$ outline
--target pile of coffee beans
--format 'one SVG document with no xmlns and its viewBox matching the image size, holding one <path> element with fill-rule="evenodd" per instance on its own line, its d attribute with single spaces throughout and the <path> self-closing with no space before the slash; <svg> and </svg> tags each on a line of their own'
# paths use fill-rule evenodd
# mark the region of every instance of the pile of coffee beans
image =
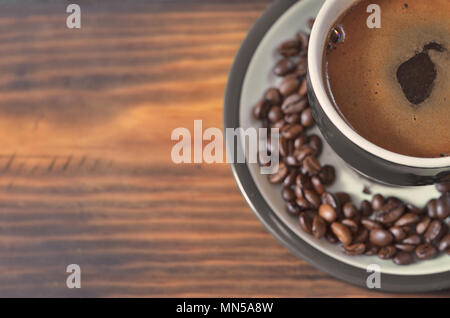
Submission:
<svg viewBox="0 0 450 318">
<path fill-rule="evenodd" d="M 282 43 L 278 49 L 280 57 L 273 70 L 274 74 L 282 78 L 281 84 L 277 87 L 269 88 L 253 110 L 254 116 L 262 122 L 263 128 L 280 128 L 280 139 L 279 143 L 280 161 L 277 172 L 269 177 L 270 183 L 282 185 L 282 196 L 288 213 L 299 220 L 299 224 L 304 231 L 319 239 L 323 238 L 332 244 L 341 243 L 343 252 L 349 255 L 376 255 L 383 260 L 392 259 L 395 264 L 407 265 L 420 260 L 432 259 L 441 253 L 450 254 L 450 237 L 448 219 L 450 215 L 450 182 L 437 185 L 437 189 L 443 194 L 439 198 L 430 200 L 422 209 L 394 197 L 384 197 L 379 194 L 374 195 L 371 201 L 365 200 L 357 207 L 349 195 L 343 192 L 333 193 L 327 191 L 327 187 L 335 181 L 336 174 L 333 166 L 327 165 L 322 166 L 319 159 L 322 149 L 321 137 L 307 132 L 315 124 L 307 97 L 306 76 L 307 53 L 309 36 L 303 32 L 298 32 L 296 38 Z"/>
</svg>

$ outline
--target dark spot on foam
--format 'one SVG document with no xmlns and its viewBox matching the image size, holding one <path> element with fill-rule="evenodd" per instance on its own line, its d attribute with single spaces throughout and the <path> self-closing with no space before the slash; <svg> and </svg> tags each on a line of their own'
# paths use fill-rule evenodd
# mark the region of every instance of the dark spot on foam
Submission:
<svg viewBox="0 0 450 318">
<path fill-rule="evenodd" d="M 410 103 L 417 105 L 423 102 L 431 95 L 433 87 L 437 74 L 436 68 L 427 52 L 430 50 L 434 50 L 440 52 L 444 51 L 446 49 L 441 45 L 434 42 L 430 42 L 424 46 L 423 51 L 414 55 L 413 57 L 401 64 L 397 70 L 397 79 L 406 97 Z"/>
<path fill-rule="evenodd" d="M 404 6 L 406 8 L 408 8 L 408 3 L 405 3 Z"/>
</svg>

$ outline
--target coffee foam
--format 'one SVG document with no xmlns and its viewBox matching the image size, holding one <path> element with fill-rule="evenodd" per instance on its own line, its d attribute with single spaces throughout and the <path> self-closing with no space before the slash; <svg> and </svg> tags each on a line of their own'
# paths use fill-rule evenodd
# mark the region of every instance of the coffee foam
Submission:
<svg viewBox="0 0 450 318">
<path fill-rule="evenodd" d="M 340 113 L 353 128 L 366 139 L 384 148 L 397 153 L 419 157 L 436 157 L 450 154 L 450 97 L 448 79 L 450 71 L 450 0 L 412 0 L 408 1 L 388 0 L 364 0 L 344 14 L 338 23 L 343 29 L 346 35 L 343 43 L 338 43 L 335 49 L 327 51 L 324 61 L 332 97 Z M 438 43 L 447 49 L 441 53 L 436 50 L 426 50 L 436 69 L 436 76 L 430 96 L 416 106 L 407 99 L 397 79 L 397 71 L 400 65 L 424 50 L 424 46 L 433 42 Z M 366 25 L 367 14 L 366 9 L 371 2 L 381 6 L 381 29 L 369 29 Z"/>
</svg>

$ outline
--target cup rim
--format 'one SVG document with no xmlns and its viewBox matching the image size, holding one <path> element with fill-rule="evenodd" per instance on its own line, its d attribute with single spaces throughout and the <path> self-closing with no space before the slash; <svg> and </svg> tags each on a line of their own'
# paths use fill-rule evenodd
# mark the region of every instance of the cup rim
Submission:
<svg viewBox="0 0 450 318">
<path fill-rule="evenodd" d="M 317 98 L 320 106 L 326 115 L 342 134 L 362 149 L 370 153 L 375 156 L 400 165 L 423 168 L 441 168 L 450 167 L 450 156 L 435 158 L 427 158 L 408 156 L 393 152 L 383 148 L 371 142 L 363 137 L 350 127 L 338 112 L 332 103 L 325 87 L 325 82 L 323 76 L 323 53 L 325 48 L 327 36 L 331 26 L 339 17 L 346 10 L 359 0 L 350 0 L 345 3 L 338 1 L 326 1 L 320 10 L 311 32 L 308 51 L 308 71 L 312 87 Z"/>
</svg>

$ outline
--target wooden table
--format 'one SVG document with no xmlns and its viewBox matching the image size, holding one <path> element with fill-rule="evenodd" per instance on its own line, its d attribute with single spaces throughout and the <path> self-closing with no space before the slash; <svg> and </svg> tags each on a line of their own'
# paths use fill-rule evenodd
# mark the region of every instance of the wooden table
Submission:
<svg viewBox="0 0 450 318">
<path fill-rule="evenodd" d="M 174 165 L 170 159 L 171 131 L 178 127 L 193 128 L 193 119 L 203 119 L 203 127 L 222 127 L 222 107 L 227 75 L 235 53 L 251 25 L 268 4 L 268 0 L 236 1 L 202 0 L 104 1 L 78 1 L 82 11 L 82 29 L 67 29 L 66 24 L 66 2 L 56 1 L 8 1 L 0 3 L 0 133 L 0 296 L 177 296 L 260 296 L 287 297 L 332 296 L 387 296 L 358 288 L 331 278 L 293 256 L 268 233 L 248 208 L 238 189 L 227 165 Z M 66 268 L 67 264 L 79 264 L 82 271 L 82 289 L 67 289 L 66 284 Z"/>
</svg>

